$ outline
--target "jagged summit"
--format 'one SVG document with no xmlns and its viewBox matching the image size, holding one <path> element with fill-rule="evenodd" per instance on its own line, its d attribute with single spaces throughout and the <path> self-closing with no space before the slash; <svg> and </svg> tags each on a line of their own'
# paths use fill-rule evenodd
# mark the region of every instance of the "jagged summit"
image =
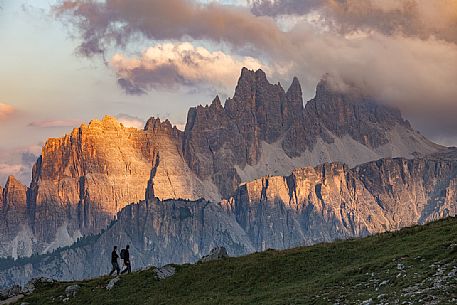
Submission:
<svg viewBox="0 0 457 305">
<path fill-rule="evenodd" d="M 411 128 L 398 111 L 378 104 L 374 101 L 348 92 L 337 92 L 323 82 L 319 83 L 315 98 L 304 105 L 299 80 L 294 78 L 287 92 L 278 84 L 271 84 L 262 70 L 253 71 L 243 68 L 233 97 L 223 104 L 217 95 L 210 105 L 193 107 L 189 110 L 185 131 L 180 131 L 167 120 L 151 117 L 142 129 L 126 128 L 113 117 L 108 116 L 80 126 L 61 138 L 49 139 L 43 147 L 42 154 L 34 166 L 30 188 L 18 186 L 14 201 L 27 208 L 19 211 L 21 225 L 11 225 L 5 241 L 0 241 L 0 256 L 15 254 L 19 256 L 34 252 L 46 252 L 63 245 L 69 245 L 80 236 L 99 232 L 110 223 L 115 214 L 129 204 L 154 197 L 161 199 L 192 199 L 203 198 L 217 202 L 222 198 L 230 198 L 241 183 L 269 175 L 286 175 L 296 168 L 337 161 L 347 164 L 347 168 L 384 157 L 412 157 L 440 151 L 440 147 L 426 139 Z M 14 240 L 21 242 L 24 247 L 12 246 Z M 2 193 L 13 194 L 5 188 Z M 12 178 L 9 185 L 17 185 Z"/>
<path fill-rule="evenodd" d="M 144 131 L 149 132 L 157 133 L 162 132 L 167 133 L 173 136 L 177 137 L 182 132 L 177 129 L 177 127 L 172 125 L 170 121 L 167 118 L 163 121 L 160 120 L 160 118 L 150 117 L 147 121 L 144 128 Z"/>
<path fill-rule="evenodd" d="M 302 99 L 302 92 L 301 85 L 297 77 L 294 77 L 292 82 L 290 86 L 287 91 L 287 95 L 292 98 L 292 97 L 295 99 Z"/>
</svg>

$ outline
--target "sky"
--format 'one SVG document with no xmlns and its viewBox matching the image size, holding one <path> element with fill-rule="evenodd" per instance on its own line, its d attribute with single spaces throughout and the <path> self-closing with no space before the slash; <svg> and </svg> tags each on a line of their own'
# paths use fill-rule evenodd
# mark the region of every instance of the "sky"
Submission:
<svg viewBox="0 0 457 305">
<path fill-rule="evenodd" d="M 181 128 L 185 123 L 188 108 L 200 104 L 209 104 L 217 93 L 224 99 L 232 95 L 242 66 L 252 69 L 262 68 L 273 82 L 281 82 L 285 88 L 296 75 L 302 84 L 305 102 L 313 97 L 316 84 L 325 73 L 330 73 L 342 85 L 355 84 L 381 102 L 398 107 L 417 129 L 433 140 L 445 145 L 457 145 L 457 0 L 233 0 L 219 1 L 175 0 L 0 0 L 0 185 L 12 174 L 28 184 L 30 180 L 30 169 L 47 138 L 61 136 L 83 123 L 108 114 L 118 117 L 125 125 L 139 127 L 151 116 L 166 118 Z"/>
</svg>

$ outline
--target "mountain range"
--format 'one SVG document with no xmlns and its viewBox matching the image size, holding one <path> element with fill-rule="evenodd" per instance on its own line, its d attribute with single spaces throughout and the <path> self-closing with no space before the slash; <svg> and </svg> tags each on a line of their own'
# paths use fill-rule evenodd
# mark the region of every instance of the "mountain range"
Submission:
<svg viewBox="0 0 457 305">
<path fill-rule="evenodd" d="M 431 142 L 414 129 L 402 116 L 399 110 L 386 106 L 354 87 L 338 89 L 327 75 L 317 85 L 315 97 L 304 105 L 299 81 L 295 77 L 286 92 L 280 84 L 271 84 L 262 70 L 253 71 L 243 68 L 234 95 L 222 104 L 218 96 L 207 106 L 197 106 L 189 110 L 184 131 L 179 130 L 166 120 L 150 117 L 143 130 L 127 128 L 110 116 L 80 126 L 63 137 L 47 141 L 34 167 L 30 186 L 24 186 L 13 177 L 9 178 L 0 195 L 0 257 L 34 257 L 6 261 L 1 266 L 0 286 L 22 283 L 33 277 L 44 276 L 67 280 L 79 279 L 104 274 L 109 268 L 109 254 L 113 244 L 131 244 L 134 266 L 139 267 L 155 264 L 194 262 L 217 246 L 225 246 L 231 255 L 240 255 L 271 248 L 280 249 L 372 234 L 457 215 L 457 151 Z"/>
</svg>

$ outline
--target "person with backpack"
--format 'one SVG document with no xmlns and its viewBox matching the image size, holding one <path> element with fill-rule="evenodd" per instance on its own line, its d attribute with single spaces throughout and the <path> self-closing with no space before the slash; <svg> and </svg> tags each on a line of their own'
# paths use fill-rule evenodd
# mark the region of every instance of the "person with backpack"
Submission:
<svg viewBox="0 0 457 305">
<path fill-rule="evenodd" d="M 120 268 L 118 262 L 118 257 L 119 257 L 117 253 L 117 246 L 114 246 L 113 250 L 111 254 L 111 259 L 112 269 L 109 275 L 110 277 L 116 270 L 117 274 L 118 276 L 120 272 Z"/>
<path fill-rule="evenodd" d="M 130 273 L 131 271 L 131 264 L 129 254 L 129 245 L 126 245 L 126 248 L 121 250 L 120 254 L 121 260 L 122 258 L 124 263 L 125 269 L 120 273 L 122 274 L 127 273 L 125 272 Z"/>
</svg>

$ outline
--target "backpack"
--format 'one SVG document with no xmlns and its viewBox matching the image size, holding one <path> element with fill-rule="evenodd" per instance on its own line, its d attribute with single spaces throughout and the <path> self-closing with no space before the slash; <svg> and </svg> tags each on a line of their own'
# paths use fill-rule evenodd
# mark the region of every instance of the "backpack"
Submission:
<svg viewBox="0 0 457 305">
<path fill-rule="evenodd" d="M 126 257 L 126 249 L 122 249 L 120 253 L 120 257 L 121 259 L 125 259 Z"/>
</svg>

